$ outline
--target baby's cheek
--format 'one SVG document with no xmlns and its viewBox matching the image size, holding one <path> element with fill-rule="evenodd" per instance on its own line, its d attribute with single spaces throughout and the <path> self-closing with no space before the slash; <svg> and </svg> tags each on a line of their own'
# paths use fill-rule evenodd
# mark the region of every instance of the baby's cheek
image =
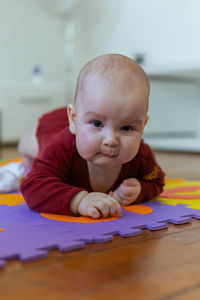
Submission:
<svg viewBox="0 0 200 300">
<path fill-rule="evenodd" d="M 91 135 L 86 132 L 82 131 L 79 135 L 76 136 L 76 140 L 77 148 L 79 153 L 84 159 L 88 160 L 93 154 L 94 151 L 95 153 L 95 145 L 94 140 L 91 136 Z"/>
<path fill-rule="evenodd" d="M 127 162 L 133 159 L 136 155 L 139 149 L 140 141 L 141 140 L 136 139 L 134 140 L 128 140 L 124 142 L 121 146 L 121 152 L 124 158 L 124 162 Z"/>
</svg>

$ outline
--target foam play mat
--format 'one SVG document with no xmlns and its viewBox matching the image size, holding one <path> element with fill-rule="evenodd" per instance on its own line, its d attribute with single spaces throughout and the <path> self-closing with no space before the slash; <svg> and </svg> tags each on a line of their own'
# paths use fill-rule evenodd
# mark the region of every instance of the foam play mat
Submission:
<svg viewBox="0 0 200 300">
<path fill-rule="evenodd" d="M 79 249 L 84 247 L 86 243 L 100 243 L 111 241 L 115 235 L 119 235 L 123 237 L 128 237 L 138 235 L 142 233 L 142 229 L 157 230 L 167 228 L 169 223 L 180 224 L 191 222 L 193 218 L 200 219 L 200 181 L 189 181 L 181 179 L 167 179 L 165 188 L 162 194 L 154 200 L 140 205 L 132 205 L 128 206 L 123 209 L 123 216 L 119 218 L 109 218 L 94 220 L 90 218 L 48 214 L 40 214 L 29 209 L 20 193 L 6 194 L 0 194 L 0 267 L 3 268 L 8 260 L 17 258 L 23 262 L 43 258 L 47 256 L 50 249 L 57 249 L 63 252 Z"/>
</svg>

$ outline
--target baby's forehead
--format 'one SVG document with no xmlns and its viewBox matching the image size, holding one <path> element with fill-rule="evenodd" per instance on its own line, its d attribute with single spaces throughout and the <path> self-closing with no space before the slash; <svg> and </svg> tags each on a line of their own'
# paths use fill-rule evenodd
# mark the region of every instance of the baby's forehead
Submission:
<svg viewBox="0 0 200 300">
<path fill-rule="evenodd" d="M 135 89 L 143 90 L 146 94 L 148 99 L 149 91 L 149 80 L 146 74 L 142 68 L 135 62 L 130 58 L 119 55 L 106 55 L 93 60 L 88 63 L 81 71 L 78 79 L 76 92 L 75 99 L 75 103 L 78 104 L 84 94 L 89 93 L 100 86 L 101 86 L 103 90 L 105 86 L 114 93 L 122 90 L 125 92 L 128 88 L 131 93 Z"/>
<path fill-rule="evenodd" d="M 114 64 L 109 63 L 100 67 L 99 69 L 95 68 L 91 68 L 86 72 L 84 76 L 81 76 L 80 81 L 80 90 L 86 86 L 88 87 L 88 82 L 92 81 L 98 84 L 98 82 L 102 84 L 108 85 L 111 87 L 116 88 L 117 86 L 121 86 L 124 88 L 133 88 L 138 86 L 149 89 L 149 80 L 145 72 L 138 66 L 134 64 L 130 63 L 125 65 L 123 64 Z"/>
<path fill-rule="evenodd" d="M 92 73 L 92 72 L 86 76 L 83 80 L 81 85 L 79 89 L 79 94 L 86 93 L 90 93 L 90 91 L 96 88 L 100 88 L 108 90 L 108 89 L 113 91 L 114 92 L 118 92 L 121 88 L 125 93 L 128 89 L 133 91 L 138 88 L 145 89 L 145 85 L 148 90 L 148 86 L 145 78 L 141 76 L 139 76 L 130 71 L 120 69 L 113 72 L 111 69 L 111 72 L 97 73 Z"/>
<path fill-rule="evenodd" d="M 107 79 L 101 80 L 94 77 L 90 79 L 85 87 L 79 95 L 76 108 L 82 108 L 84 112 L 92 110 L 93 112 L 97 112 L 101 114 L 101 112 L 107 111 L 111 111 L 111 113 L 115 117 L 125 113 L 128 115 L 133 110 L 140 108 L 141 110 L 145 110 L 146 104 L 148 101 L 147 93 L 145 93 L 144 89 L 140 88 L 135 90 L 126 86 L 119 86 L 114 84 L 110 84 Z"/>
</svg>

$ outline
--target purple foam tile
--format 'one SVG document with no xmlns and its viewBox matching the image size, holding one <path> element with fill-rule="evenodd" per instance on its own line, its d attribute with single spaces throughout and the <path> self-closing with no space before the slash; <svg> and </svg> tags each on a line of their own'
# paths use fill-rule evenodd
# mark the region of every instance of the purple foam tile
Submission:
<svg viewBox="0 0 200 300">
<path fill-rule="evenodd" d="M 189 223 L 193 222 L 192 221 L 192 217 L 180 217 L 182 218 L 171 219 L 170 222 L 177 225 Z"/>
<path fill-rule="evenodd" d="M 48 256 L 48 251 L 46 250 L 42 250 L 32 251 L 31 248 L 28 252 L 27 250 L 26 248 L 26 250 L 23 254 L 23 251 L 20 255 L 20 260 L 23 262 L 27 262 L 36 260 L 40 259 L 45 258 Z"/>
<path fill-rule="evenodd" d="M 84 241 L 86 243 L 94 243 L 94 237 L 86 233 L 87 234 L 81 234 L 78 239 L 81 241 Z"/>
<path fill-rule="evenodd" d="M 123 230 L 123 228 L 118 231 L 118 235 L 120 235 L 122 237 L 129 237 L 139 235 L 142 233 L 142 230 L 140 229 L 131 228 L 127 229 L 124 228 Z"/>
<path fill-rule="evenodd" d="M 79 241 L 73 241 L 69 243 L 64 245 L 59 245 L 59 247 L 58 247 L 61 252 L 66 252 L 74 250 L 76 250 L 84 248 L 85 244 L 85 242 Z"/>
<path fill-rule="evenodd" d="M 6 264 L 5 261 L 6 260 L 0 260 L 0 269 L 4 268 Z"/>
<path fill-rule="evenodd" d="M 168 223 L 158 222 L 151 222 L 151 223 L 146 225 L 144 228 L 152 231 L 165 229 L 168 228 Z"/>
<path fill-rule="evenodd" d="M 193 213 L 192 216 L 193 217 L 191 218 L 200 219 L 200 215 L 197 213 Z"/>
<path fill-rule="evenodd" d="M 191 222 L 192 218 L 200 219 L 200 210 L 191 209 L 182 204 L 175 205 L 177 206 L 163 204 L 157 201 L 154 201 L 143 204 L 152 208 L 154 212 L 144 215 L 123 210 L 123 217 L 110 221 L 87 223 L 78 223 L 58 221 L 45 218 L 38 213 L 31 211 L 25 204 L 13 206 L 2 205 L 0 211 L 0 227 L 5 229 L 0 234 L 0 268 L 5 267 L 5 261 L 14 258 L 18 258 L 22 261 L 28 261 L 42 258 L 47 256 L 49 249 L 58 249 L 63 252 L 83 248 L 86 243 L 108 242 L 112 240 L 115 235 L 119 235 L 123 237 L 127 237 L 137 235 L 142 233 L 142 229 L 157 230 L 167 228 L 169 223 L 180 224 Z"/>
<path fill-rule="evenodd" d="M 99 235 L 98 237 L 98 235 L 94 237 L 94 242 L 97 243 L 103 243 L 108 242 L 113 240 L 113 236 L 111 235 Z"/>
</svg>

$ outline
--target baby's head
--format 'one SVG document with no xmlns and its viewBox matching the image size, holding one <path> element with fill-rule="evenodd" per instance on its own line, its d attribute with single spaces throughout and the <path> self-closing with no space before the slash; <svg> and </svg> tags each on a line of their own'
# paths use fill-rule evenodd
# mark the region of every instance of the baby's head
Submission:
<svg viewBox="0 0 200 300">
<path fill-rule="evenodd" d="M 106 54 L 98 57 L 90 61 L 84 66 L 80 72 L 77 82 L 76 90 L 75 95 L 75 104 L 81 97 L 81 93 L 89 80 L 95 76 L 102 77 L 110 86 L 110 88 L 113 87 L 113 91 L 116 90 L 117 85 L 120 84 L 119 88 L 122 89 L 125 94 L 127 90 L 134 89 L 138 88 L 143 90 L 144 94 L 143 100 L 146 102 L 146 110 L 148 107 L 149 92 L 150 86 L 148 77 L 142 68 L 133 60 L 125 56 L 118 54 Z"/>
<path fill-rule="evenodd" d="M 70 131 L 76 135 L 76 143 L 79 154 L 85 159 L 91 162 L 101 165 L 105 165 L 109 162 L 114 164 L 118 162 L 122 164 L 130 160 L 136 155 L 147 119 L 148 104 L 149 98 L 149 80 L 143 69 L 133 60 L 125 56 L 117 54 L 109 54 L 98 57 L 87 63 L 81 71 L 78 78 L 74 106 L 68 105 L 68 113 L 70 125 Z"/>
</svg>

